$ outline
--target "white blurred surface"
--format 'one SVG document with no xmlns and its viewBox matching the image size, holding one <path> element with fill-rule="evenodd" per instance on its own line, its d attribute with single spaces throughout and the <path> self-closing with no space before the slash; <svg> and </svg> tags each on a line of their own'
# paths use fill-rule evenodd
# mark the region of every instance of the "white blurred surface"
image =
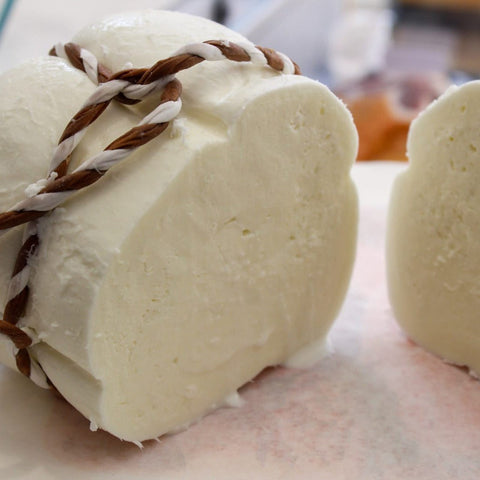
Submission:
<svg viewBox="0 0 480 480">
<path fill-rule="evenodd" d="M 69 41 L 76 31 L 87 25 L 109 14 L 129 10 L 149 8 L 165 8 L 177 2 L 168 0 L 70 0 L 16 0 L 0 40 L 0 72 L 16 65 L 27 59 L 47 54 L 51 47 L 57 43 Z"/>
<path fill-rule="evenodd" d="M 29 58 L 46 54 L 55 43 L 68 41 L 79 29 L 108 15 L 124 11 L 157 8 L 177 9 L 186 12 L 204 16 L 211 16 L 214 0 L 16 0 L 0 39 L 0 72 L 12 67 Z M 255 43 L 276 49 L 288 55 L 300 65 L 305 75 L 320 79 L 326 55 L 327 39 L 342 10 L 343 1 L 335 0 L 229 0 L 226 25 L 246 36 Z"/>
<path fill-rule="evenodd" d="M 370 74 L 381 72 L 384 68 L 386 56 L 390 45 L 390 41 L 393 25 L 393 13 L 387 9 L 356 8 L 348 11 L 334 27 L 329 43 L 328 67 L 332 78 L 333 83 L 340 85 L 360 80 Z"/>
</svg>

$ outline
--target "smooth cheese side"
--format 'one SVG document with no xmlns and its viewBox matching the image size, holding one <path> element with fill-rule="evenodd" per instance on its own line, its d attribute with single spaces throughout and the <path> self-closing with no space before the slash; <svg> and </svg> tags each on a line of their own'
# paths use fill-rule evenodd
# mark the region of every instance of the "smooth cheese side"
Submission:
<svg viewBox="0 0 480 480">
<path fill-rule="evenodd" d="M 411 127 L 408 144 L 411 165 L 395 182 L 390 204 L 387 238 L 387 268 L 390 298 L 397 320 L 411 338 L 425 348 L 451 363 L 468 366 L 473 372 L 480 373 L 480 202 L 480 81 L 474 81 L 459 88 L 452 87 L 415 120 Z"/>
<path fill-rule="evenodd" d="M 79 194 L 40 222 L 42 245 L 34 266 L 31 301 L 24 322 L 36 334 L 38 342 L 31 350 L 61 393 L 95 425 L 125 440 L 142 441 L 185 426 L 224 402 L 225 398 L 267 366 L 282 363 L 299 350 L 325 337 L 344 298 L 354 260 L 357 220 L 357 197 L 349 172 L 357 150 L 357 138 L 351 117 L 341 102 L 323 85 L 303 77 L 282 75 L 260 67 L 218 62 L 201 65 L 181 74 L 184 87 L 184 107 L 179 117 L 159 138 L 144 146 L 97 184 Z M 111 18 L 80 33 L 74 38 L 114 71 L 122 67 L 127 60 L 135 66 L 149 65 L 187 43 L 215 38 L 238 40 L 242 37 L 210 21 L 171 12 L 150 11 Z M 31 126 L 30 138 L 48 135 L 40 156 L 29 159 L 35 166 L 15 162 L 18 178 L 36 181 L 67 120 L 83 103 L 69 98 L 72 79 L 81 84 L 83 99 L 95 89 L 84 76 L 58 59 L 41 59 L 7 74 L 23 92 L 32 114 L 41 117 L 46 109 L 56 109 L 46 133 L 43 125 Z M 73 160 L 74 165 L 101 150 L 108 142 L 138 122 L 150 107 L 112 105 L 89 130 Z M 20 160 L 28 148 L 7 121 L 0 154 L 15 140 L 15 154 Z M 4 291 L 13 259 L 2 255 L 0 262 L 0 291 Z M 17 118 L 15 107 L 0 98 L 0 116 Z M 12 240 L 17 231 L 0 238 L 0 248 Z M 68 85 L 51 92 L 48 85 L 52 82 Z M 8 191 L 7 169 L 0 176 Z M 37 75 L 30 75 L 31 65 L 37 65 Z"/>
</svg>

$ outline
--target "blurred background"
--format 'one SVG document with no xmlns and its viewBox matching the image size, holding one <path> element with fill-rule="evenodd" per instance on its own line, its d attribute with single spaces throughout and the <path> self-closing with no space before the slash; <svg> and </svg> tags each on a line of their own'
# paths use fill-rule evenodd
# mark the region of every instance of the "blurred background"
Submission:
<svg viewBox="0 0 480 480">
<path fill-rule="evenodd" d="M 0 19 L 0 73 L 28 58 L 45 54 L 54 43 L 68 41 L 78 29 L 109 14 L 145 8 L 162 8 L 178 10 L 214 19 L 243 34 L 257 44 L 277 49 L 288 55 L 299 64 L 304 74 L 325 83 L 346 102 L 353 114 L 360 137 L 359 160 L 405 160 L 405 142 L 410 122 L 419 112 L 453 83 L 458 84 L 480 77 L 480 0 L 81 0 L 0 0 L 2 7 Z"/>
</svg>

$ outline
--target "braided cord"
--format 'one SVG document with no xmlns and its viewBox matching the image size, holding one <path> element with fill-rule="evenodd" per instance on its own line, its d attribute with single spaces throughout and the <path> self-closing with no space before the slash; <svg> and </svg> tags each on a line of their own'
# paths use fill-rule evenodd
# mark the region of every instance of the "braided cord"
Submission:
<svg viewBox="0 0 480 480">
<path fill-rule="evenodd" d="M 73 43 L 59 44 L 50 50 L 51 55 L 61 57 L 86 74 L 97 88 L 66 126 L 53 154 L 47 178 L 27 187 L 27 197 L 9 210 L 0 214 L 0 236 L 15 226 L 28 223 L 11 277 L 3 319 L 0 319 L 0 333 L 10 338 L 14 345 L 16 364 L 19 371 L 43 387 L 52 386 L 40 366 L 28 353 L 28 348 L 34 342 L 27 332 L 16 326 L 25 311 L 29 296 L 30 262 L 37 252 L 40 244 L 37 226 L 37 220 L 60 205 L 78 191 L 100 180 L 108 170 L 120 162 L 138 148 L 161 134 L 181 110 L 181 83 L 174 77 L 178 72 L 192 67 L 204 61 L 230 60 L 236 62 L 250 62 L 257 65 L 266 66 L 285 74 L 301 74 L 298 66 L 284 55 L 273 50 L 244 43 L 214 40 L 185 46 L 166 59 L 159 61 L 149 68 L 126 69 L 113 74 L 110 70 L 100 63 L 92 53 Z M 135 104 L 163 88 L 159 105 L 136 126 L 115 140 L 100 153 L 85 161 L 71 173 L 67 173 L 72 154 L 84 135 L 88 127 L 98 119 L 113 99 L 126 104 Z"/>
</svg>

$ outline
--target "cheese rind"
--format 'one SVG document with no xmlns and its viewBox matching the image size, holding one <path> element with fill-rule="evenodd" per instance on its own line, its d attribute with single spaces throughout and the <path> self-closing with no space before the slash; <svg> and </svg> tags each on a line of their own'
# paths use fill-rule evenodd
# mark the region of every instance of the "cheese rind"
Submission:
<svg viewBox="0 0 480 480">
<path fill-rule="evenodd" d="M 480 188 L 480 143 L 478 134 L 480 125 L 480 82 L 475 81 L 458 88 L 452 87 L 413 122 L 409 135 L 408 148 L 411 165 L 396 179 L 390 203 L 387 237 L 387 262 L 389 294 L 396 318 L 411 338 L 430 351 L 451 363 L 468 366 L 474 372 L 480 373 L 480 323 L 477 315 L 480 310 Z"/>
<path fill-rule="evenodd" d="M 356 153 L 357 137 L 349 112 L 323 85 L 303 77 L 279 75 L 265 67 L 217 62 L 181 73 L 185 89 L 182 114 L 160 137 L 144 146 L 87 191 L 81 192 L 40 222 L 41 248 L 32 266 L 31 297 L 24 323 L 38 336 L 32 352 L 63 396 L 96 425 L 125 440 L 140 441 L 173 431 L 204 415 L 267 366 L 281 363 L 302 348 L 325 337 L 345 296 L 354 258 L 357 221 L 357 197 L 349 172 Z M 75 40 L 94 52 L 111 70 L 122 68 L 125 54 L 134 66 L 153 63 L 189 42 L 217 38 L 247 41 L 209 21 L 170 12 L 149 11 L 109 19 L 78 34 Z M 67 84 L 78 77 L 86 97 L 95 87 L 60 59 L 38 60 L 38 76 L 30 79 L 27 66 L 11 74 L 30 97 L 30 109 L 40 116 L 45 108 L 62 108 L 67 99 L 57 103 L 35 97 L 35 88 L 47 88 L 51 80 Z M 89 130 L 73 160 L 74 165 L 95 153 L 140 120 L 147 108 L 112 105 Z M 48 167 L 47 158 L 66 122 L 53 118 L 48 141 L 34 170 Z M 0 259 L 1 291 L 5 288 L 13 258 Z M 16 163 L 21 179 L 36 180 L 26 166 Z M 15 109 L 0 101 L 2 114 L 16 118 Z M 5 146 L 18 134 L 12 129 L 6 128 Z M 78 107 L 72 100 L 65 115 L 72 115 Z M 16 243 L 11 240 L 17 232 L 8 233 L 0 242 Z M 16 155 L 22 159 L 23 145 L 17 141 Z M 62 89 L 51 95 L 71 95 Z M 36 85 L 30 94 L 29 79 Z M 43 131 L 40 125 L 31 138 Z"/>
</svg>

